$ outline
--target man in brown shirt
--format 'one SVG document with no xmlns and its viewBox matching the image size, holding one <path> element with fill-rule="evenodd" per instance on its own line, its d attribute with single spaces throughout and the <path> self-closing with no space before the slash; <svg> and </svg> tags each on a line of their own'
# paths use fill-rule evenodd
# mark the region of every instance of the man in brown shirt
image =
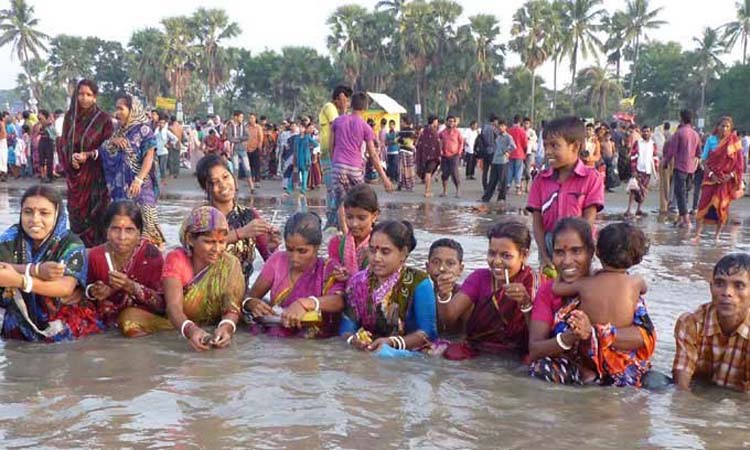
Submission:
<svg viewBox="0 0 750 450">
<path fill-rule="evenodd" d="M 248 134 L 247 149 L 251 174 L 250 173 L 251 190 L 255 187 L 260 187 L 261 151 L 263 145 L 264 135 L 263 129 L 261 125 L 257 123 L 257 115 L 254 113 L 250 113 L 247 128 Z"/>
<path fill-rule="evenodd" d="M 723 387 L 727 387 L 750 393 L 750 254 L 734 253 L 723 257 L 715 266 L 711 283 L 712 302 L 701 305 L 695 312 L 683 314 L 677 321 L 675 328 L 676 351 L 673 366 L 673 374 L 675 383 L 679 388 L 688 390 L 692 380 L 699 379 Z"/>
</svg>

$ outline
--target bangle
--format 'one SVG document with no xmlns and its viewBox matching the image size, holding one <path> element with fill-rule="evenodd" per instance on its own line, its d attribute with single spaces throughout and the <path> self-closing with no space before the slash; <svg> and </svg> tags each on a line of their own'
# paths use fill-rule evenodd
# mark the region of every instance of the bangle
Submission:
<svg viewBox="0 0 750 450">
<path fill-rule="evenodd" d="M 84 293 L 85 297 L 90 300 L 94 300 L 94 297 L 90 294 L 90 290 L 94 285 L 94 283 L 91 283 L 86 286 Z"/>
<path fill-rule="evenodd" d="M 250 312 L 249 310 L 245 308 L 245 305 L 252 300 L 254 300 L 254 298 L 252 297 L 248 297 L 244 299 L 241 304 L 241 309 L 246 312 Z"/>
<path fill-rule="evenodd" d="M 34 275 L 35 277 L 39 277 L 39 273 L 40 263 L 38 263 L 34 265 Z"/>
<path fill-rule="evenodd" d="M 315 312 L 319 312 L 320 310 L 320 302 L 318 298 L 314 296 L 310 296 L 309 298 L 313 300 L 315 307 L 314 305 L 313 311 Z"/>
<path fill-rule="evenodd" d="M 27 264 L 25 268 L 25 276 L 29 276 L 31 270 L 32 264 Z"/>
<path fill-rule="evenodd" d="M 33 288 L 33 278 L 29 275 L 27 274 L 23 276 L 22 289 L 22 291 L 26 293 L 31 293 Z"/>
<path fill-rule="evenodd" d="M 524 314 L 526 314 L 532 311 L 533 307 L 533 303 L 530 302 L 527 307 L 520 307 L 520 311 Z"/>
<path fill-rule="evenodd" d="M 348 345 L 352 345 L 352 342 L 355 336 L 354 333 L 347 338 L 346 342 Z"/>
<path fill-rule="evenodd" d="M 398 340 L 398 336 L 393 336 L 389 337 L 389 342 L 393 348 L 397 349 L 401 349 L 400 345 L 400 341 Z"/>
<path fill-rule="evenodd" d="M 136 182 L 141 185 L 145 182 L 144 181 L 143 179 L 139 177 L 135 177 L 134 180 L 134 182 Z"/>
<path fill-rule="evenodd" d="M 445 300 L 441 299 L 439 294 L 438 293 L 437 298 L 438 303 L 443 304 L 447 304 L 451 302 L 453 298 L 453 297 L 452 293 L 448 298 L 449 299 Z"/>
<path fill-rule="evenodd" d="M 400 345 L 400 349 L 402 350 L 406 350 L 406 345 L 405 340 L 403 336 L 397 336 L 398 341 L 399 339 Z"/>
<path fill-rule="evenodd" d="M 561 348 L 566 351 L 570 350 L 572 347 L 572 345 L 565 344 L 562 338 L 562 333 L 560 333 L 556 335 L 556 341 L 560 348 Z"/>
<path fill-rule="evenodd" d="M 228 319 L 224 319 L 220 321 L 217 327 L 218 328 L 222 326 L 222 324 L 228 323 L 229 324 L 232 326 L 232 334 L 235 334 L 237 329 L 236 325 L 232 320 Z"/>
<path fill-rule="evenodd" d="M 186 338 L 184 339 L 189 339 L 189 337 L 185 334 L 186 326 L 189 325 L 195 325 L 195 324 L 192 320 L 186 319 L 182 324 L 180 330 L 182 337 Z"/>
</svg>

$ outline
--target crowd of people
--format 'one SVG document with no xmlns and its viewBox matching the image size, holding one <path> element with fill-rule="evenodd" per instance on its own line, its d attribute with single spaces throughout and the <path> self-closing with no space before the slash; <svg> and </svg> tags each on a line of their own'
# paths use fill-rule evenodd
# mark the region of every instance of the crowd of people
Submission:
<svg viewBox="0 0 750 450">
<path fill-rule="evenodd" d="M 339 336 L 354 348 L 388 357 L 421 353 L 460 361 L 486 353 L 523 361 L 531 376 L 554 383 L 647 387 L 655 377 L 650 362 L 658 340 L 646 306 L 647 282 L 629 271 L 647 255 L 650 241 L 634 221 L 615 222 L 596 232 L 593 224 L 618 173 L 617 129 L 571 117 L 553 119 L 536 132 L 527 118 L 515 117 L 511 127 L 495 115 L 480 129 L 476 123 L 459 132 L 456 117 L 446 117 L 443 130 L 434 116 L 420 129 L 406 119 L 398 131 L 395 123 L 382 123 L 378 133 L 364 118 L 368 96 L 339 85 L 321 111 L 317 128 L 311 118 L 283 124 L 281 132 L 250 113 L 247 124 L 239 110 L 227 124 L 215 118 L 190 128 L 146 110 L 136 97 L 118 94 L 114 118 L 96 106 L 97 84 L 81 80 L 58 133 L 51 134 L 53 154 L 40 157 L 40 176 L 64 175 L 67 183 L 67 210 L 57 189 L 44 183 L 32 186 L 22 195 L 20 221 L 0 235 L 1 337 L 54 343 L 114 329 L 131 338 L 175 329 L 198 352 L 228 346 L 239 329 L 281 337 L 327 338 Z M 381 220 L 379 196 L 367 180 L 379 179 L 386 191 L 414 189 L 414 178 L 423 178 L 428 197 L 434 173 L 441 171 L 442 195 L 447 195 L 449 179 L 460 196 L 462 160 L 466 165 L 465 178 L 474 178 L 476 162 L 482 162 L 483 200 L 489 202 L 497 188 L 500 202 L 511 188 L 526 198 L 532 226 L 512 215 L 498 221 L 487 232 L 486 267 L 473 270 L 462 283 L 464 252 L 458 241 L 445 237 L 430 243 L 426 262 L 407 263 L 418 242 L 409 221 Z M 750 254 L 729 254 L 716 263 L 711 280 L 711 301 L 679 317 L 675 329 L 676 351 L 672 374 L 676 385 L 687 390 L 696 379 L 748 392 L 750 383 Z M 652 142 L 650 126 L 630 127 L 627 157 L 628 187 L 638 212 L 651 180 L 658 173 L 672 182 L 682 225 L 688 176 L 699 165 L 705 170 L 696 221 L 726 223 L 729 203 L 739 195 L 744 169 L 743 147 L 730 118 L 722 118 L 703 148 L 686 110 L 679 130 L 660 147 Z M 322 254 L 324 221 L 314 213 L 295 212 L 280 229 L 238 200 L 240 171 L 251 192 L 263 181 L 280 176 L 286 193 L 324 185 L 327 192 L 327 225 L 340 229 Z M 183 218 L 178 247 L 163 255 L 165 241 L 156 212 L 160 186 L 183 165 L 192 167 L 207 200 Z M 538 247 L 539 271 L 530 264 L 532 238 Z M 263 261 L 260 274 L 251 278 L 256 252 Z M 51 117 L 39 111 L 39 121 L 54 127 Z M 595 255 L 602 268 L 594 269 Z"/>
</svg>

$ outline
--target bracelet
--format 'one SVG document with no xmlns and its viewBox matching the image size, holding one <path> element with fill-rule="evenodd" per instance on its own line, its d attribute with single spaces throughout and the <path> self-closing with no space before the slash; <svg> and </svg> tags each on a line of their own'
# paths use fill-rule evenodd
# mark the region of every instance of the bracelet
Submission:
<svg viewBox="0 0 750 450">
<path fill-rule="evenodd" d="M 235 334 L 237 329 L 236 325 L 232 320 L 228 319 L 222 319 L 217 326 L 217 328 L 221 327 L 223 325 L 221 324 L 227 323 L 231 325 L 232 327 L 232 334 Z"/>
<path fill-rule="evenodd" d="M 346 342 L 348 345 L 352 345 L 352 342 L 355 336 L 354 333 L 347 338 Z"/>
<path fill-rule="evenodd" d="M 26 293 L 31 293 L 33 288 L 33 278 L 29 275 L 27 274 L 23 276 L 22 289 L 22 291 Z"/>
<path fill-rule="evenodd" d="M 453 295 L 451 294 L 446 301 L 440 298 L 439 294 L 438 293 L 437 298 L 438 303 L 443 304 L 447 304 L 451 302 L 453 298 Z"/>
<path fill-rule="evenodd" d="M 192 320 L 186 319 L 182 324 L 180 330 L 182 337 L 186 338 L 184 339 L 189 339 L 189 337 L 185 334 L 185 330 L 187 325 L 195 325 L 195 324 Z"/>
<path fill-rule="evenodd" d="M 528 306 L 524 307 L 520 307 L 520 311 L 524 314 L 530 313 L 532 311 L 533 307 L 533 303 L 529 303 Z"/>
<path fill-rule="evenodd" d="M 29 276 L 31 270 L 32 264 L 27 264 L 25 268 L 25 276 Z"/>
<path fill-rule="evenodd" d="M 94 300 L 94 297 L 90 294 L 90 290 L 94 285 L 94 283 L 91 283 L 86 286 L 84 293 L 85 297 L 90 300 Z"/>
<path fill-rule="evenodd" d="M 249 310 L 245 308 L 246 303 L 247 303 L 252 300 L 254 300 L 254 298 L 252 297 L 248 297 L 244 299 L 241 304 L 241 310 L 245 311 L 246 312 L 250 312 Z"/>
<path fill-rule="evenodd" d="M 143 179 L 139 177 L 135 177 L 134 180 L 134 182 L 136 182 L 141 185 L 145 182 L 144 181 Z"/>
<path fill-rule="evenodd" d="M 39 273 L 40 263 L 38 263 L 34 265 L 34 275 L 35 277 L 39 277 Z"/>
<path fill-rule="evenodd" d="M 314 312 L 319 312 L 320 310 L 320 302 L 318 298 L 314 296 L 311 296 L 308 298 L 312 299 L 315 305 L 313 309 Z"/>
<path fill-rule="evenodd" d="M 389 336 L 389 341 L 392 347 L 396 349 L 401 349 L 400 341 L 398 340 L 398 336 L 391 336 L 390 338 Z"/>
<path fill-rule="evenodd" d="M 565 344 L 562 338 L 562 333 L 560 333 L 556 335 L 556 341 L 560 348 L 561 348 L 566 351 L 570 350 L 572 347 L 572 345 Z"/>
<path fill-rule="evenodd" d="M 401 346 L 401 350 L 406 350 L 406 345 L 405 340 L 403 336 L 397 336 L 397 337 L 399 341 Z"/>
</svg>

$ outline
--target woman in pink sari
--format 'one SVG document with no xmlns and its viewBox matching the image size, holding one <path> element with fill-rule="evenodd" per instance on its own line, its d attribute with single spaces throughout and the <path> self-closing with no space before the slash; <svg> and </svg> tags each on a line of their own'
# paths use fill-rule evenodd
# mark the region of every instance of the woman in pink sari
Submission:
<svg viewBox="0 0 750 450">
<path fill-rule="evenodd" d="M 337 281 L 334 272 L 334 265 L 325 261 L 318 253 L 322 240 L 321 222 L 319 216 L 309 213 L 297 213 L 288 220 L 284 228 L 284 236 L 286 251 L 277 251 L 269 258 L 249 292 L 249 296 L 243 302 L 243 312 L 249 315 L 254 324 L 252 328 L 254 332 L 263 332 L 280 337 L 294 336 L 312 338 L 324 338 L 337 335 L 340 319 L 340 314 L 344 307 L 343 293 L 345 285 Z M 270 291 L 270 303 L 261 299 Z"/>
</svg>

